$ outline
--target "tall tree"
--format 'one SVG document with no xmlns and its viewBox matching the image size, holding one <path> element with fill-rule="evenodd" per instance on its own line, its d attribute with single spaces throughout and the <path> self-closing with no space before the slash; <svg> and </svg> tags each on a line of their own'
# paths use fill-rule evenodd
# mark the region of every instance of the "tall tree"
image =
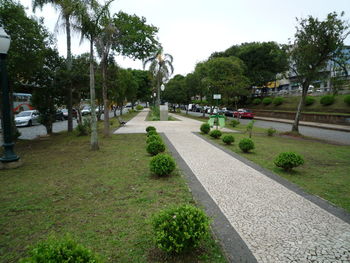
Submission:
<svg viewBox="0 0 350 263">
<path fill-rule="evenodd" d="M 135 15 L 131 15 L 121 12 L 113 15 L 112 19 L 107 11 L 101 19 L 99 25 L 101 27 L 101 31 L 96 41 L 97 50 L 101 58 L 102 78 L 102 82 L 104 106 L 105 108 L 109 107 L 107 95 L 106 74 L 108 58 L 109 52 L 112 50 L 123 56 L 127 56 L 134 59 L 144 59 L 154 52 L 159 44 L 154 35 L 159 31 L 156 27 L 146 24 L 146 19 L 143 17 L 139 17 Z M 108 112 L 105 111 L 104 116 L 104 135 L 108 137 L 109 131 Z M 131 89 L 128 94 L 132 93 Z"/>
<path fill-rule="evenodd" d="M 239 58 L 235 57 L 220 57 L 211 59 L 207 63 L 206 61 L 207 67 L 208 80 L 210 87 L 210 99 L 214 93 L 222 93 L 222 99 L 225 99 L 229 105 L 231 99 L 236 96 L 245 96 L 249 94 L 248 88 L 250 83 L 248 78 L 244 75 L 245 69 L 245 65 Z"/>
<path fill-rule="evenodd" d="M 65 27 L 67 46 L 67 69 L 69 73 L 73 65 L 72 64 L 71 41 L 71 24 L 72 20 L 75 16 L 74 17 L 74 12 L 76 12 L 79 6 L 80 1 L 76 0 L 33 0 L 33 12 L 38 8 L 42 9 L 44 5 L 49 4 L 53 5 L 60 12 L 59 19 L 63 21 Z M 72 85 L 69 81 L 67 89 L 68 91 L 67 101 L 68 117 L 68 132 L 71 132 L 73 129 L 72 110 L 73 104 L 72 89 Z M 58 20 L 57 24 L 60 22 Z"/>
<path fill-rule="evenodd" d="M 169 79 L 174 70 L 172 63 L 173 61 L 173 57 L 169 54 L 163 53 L 163 49 L 159 48 L 154 54 L 145 60 L 143 64 L 144 68 L 149 64 L 150 64 L 149 69 L 155 78 L 157 90 L 157 104 L 160 105 L 160 88 L 163 83 Z"/>
<path fill-rule="evenodd" d="M 55 107 L 61 106 L 64 101 L 64 97 L 62 92 L 62 88 L 61 84 L 66 82 L 63 79 L 67 76 L 65 73 L 64 63 L 64 59 L 59 57 L 57 50 L 51 48 L 47 48 L 45 54 L 45 63 L 40 72 L 41 77 L 37 79 L 37 86 L 34 90 L 32 98 L 32 103 L 35 108 L 39 111 L 40 115 L 40 121 L 45 127 L 48 135 L 52 133 L 53 122 L 55 121 L 57 108 Z"/>
<path fill-rule="evenodd" d="M 18 92 L 23 91 L 30 92 L 35 85 L 35 83 L 40 74 L 39 73 L 43 66 L 45 61 L 45 57 L 46 47 L 52 44 L 52 39 L 40 20 L 28 17 L 23 6 L 16 1 L 10 0 L 0 0 L 0 22 L 4 27 L 6 31 L 11 37 L 11 45 L 8 54 L 8 61 L 9 83 L 10 89 Z"/>
<path fill-rule="evenodd" d="M 325 20 L 321 21 L 311 16 L 305 19 L 298 20 L 299 24 L 296 31 L 294 43 L 290 46 L 290 70 L 293 75 L 295 75 L 302 87 L 302 95 L 297 110 L 294 122 L 292 127 L 292 131 L 299 132 L 299 122 L 301 113 L 310 84 L 314 81 L 320 78 L 322 73 L 331 61 L 340 65 L 345 61 L 344 57 L 345 53 L 343 51 L 344 41 L 349 34 L 349 25 L 341 19 L 344 13 L 338 14 L 334 12 L 328 14 Z"/>
<path fill-rule="evenodd" d="M 275 42 L 252 42 L 250 43 L 244 43 L 241 45 L 235 45 L 223 52 L 217 52 L 211 55 L 211 58 L 220 57 L 237 57 L 243 61 L 246 67 L 245 75 L 250 79 L 251 85 L 256 86 L 261 86 L 265 85 L 269 81 L 275 80 L 277 74 L 281 72 L 285 72 L 288 68 L 288 62 L 286 52 L 284 46 L 279 45 Z"/>
<path fill-rule="evenodd" d="M 113 0 L 109 1 L 105 5 L 101 5 L 96 1 L 92 0 L 86 5 L 81 4 L 77 10 L 77 14 L 79 25 L 77 28 L 81 32 L 82 38 L 87 38 L 90 43 L 90 59 L 89 57 L 90 65 L 90 93 L 91 115 L 91 135 L 90 144 L 91 150 L 98 150 L 99 148 L 98 142 L 97 127 L 96 109 L 95 82 L 94 57 L 94 44 L 97 38 L 101 34 L 101 29 L 99 26 L 100 19 L 105 16 L 108 11 L 109 6 Z"/>
<path fill-rule="evenodd" d="M 166 85 L 166 88 L 163 93 L 164 99 L 169 102 L 173 104 L 182 104 L 187 102 L 186 99 L 186 87 L 185 78 L 183 75 L 177 74 L 179 75 L 175 75 L 172 79 L 170 79 Z"/>
</svg>

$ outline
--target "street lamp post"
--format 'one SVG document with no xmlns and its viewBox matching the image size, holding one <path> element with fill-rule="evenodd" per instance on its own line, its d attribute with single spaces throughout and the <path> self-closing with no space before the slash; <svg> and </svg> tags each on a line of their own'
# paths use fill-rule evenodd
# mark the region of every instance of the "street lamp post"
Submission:
<svg viewBox="0 0 350 263">
<path fill-rule="evenodd" d="M 161 86 L 161 91 L 163 92 L 165 89 L 165 87 L 163 83 Z M 161 96 L 159 96 L 160 98 L 159 104 L 161 104 Z"/>
<path fill-rule="evenodd" d="M 9 89 L 8 84 L 6 64 L 6 60 L 7 54 L 10 44 L 10 36 L 6 33 L 0 24 L 0 71 L 2 95 L 2 116 L 3 134 L 4 144 L 3 142 L 4 152 L 4 156 L 0 160 L 3 163 L 10 163 L 19 160 L 19 156 L 15 154 L 13 149 L 14 145 L 12 134 L 12 129 L 11 110 Z"/>
</svg>

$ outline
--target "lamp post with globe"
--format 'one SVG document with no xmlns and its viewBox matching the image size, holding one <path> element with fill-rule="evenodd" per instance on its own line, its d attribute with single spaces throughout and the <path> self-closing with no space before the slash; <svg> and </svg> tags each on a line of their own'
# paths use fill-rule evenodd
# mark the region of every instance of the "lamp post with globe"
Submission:
<svg viewBox="0 0 350 263">
<path fill-rule="evenodd" d="M 6 63 L 7 53 L 9 49 L 11 40 L 9 35 L 5 31 L 0 23 L 0 72 L 2 95 L 2 116 L 3 136 L 4 144 L 3 142 L 4 152 L 4 156 L 0 160 L 4 164 L 14 162 L 19 160 L 19 156 L 15 154 L 13 149 L 14 145 L 12 133 L 13 133 L 11 115 L 10 95 L 8 83 L 7 74 Z"/>
</svg>

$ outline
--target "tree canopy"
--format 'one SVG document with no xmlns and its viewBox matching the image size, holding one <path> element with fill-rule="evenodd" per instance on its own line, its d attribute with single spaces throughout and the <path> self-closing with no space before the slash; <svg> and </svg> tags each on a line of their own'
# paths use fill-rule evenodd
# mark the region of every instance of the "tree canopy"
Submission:
<svg viewBox="0 0 350 263">
<path fill-rule="evenodd" d="M 217 52 L 212 54 L 210 58 L 223 57 L 237 57 L 243 61 L 246 67 L 245 74 L 249 79 L 252 86 L 264 86 L 267 82 L 275 80 L 277 73 L 285 72 L 288 68 L 288 62 L 286 52 L 284 47 L 280 45 L 275 42 L 252 42 L 250 43 L 244 43 L 240 45 L 235 45 L 229 48 L 223 52 Z"/>
</svg>

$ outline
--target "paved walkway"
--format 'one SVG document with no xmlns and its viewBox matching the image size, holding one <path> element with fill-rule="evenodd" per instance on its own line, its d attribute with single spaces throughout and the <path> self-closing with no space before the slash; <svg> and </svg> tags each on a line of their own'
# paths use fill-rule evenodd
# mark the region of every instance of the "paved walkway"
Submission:
<svg viewBox="0 0 350 263">
<path fill-rule="evenodd" d="M 168 138 L 185 162 L 218 206 L 233 227 L 244 241 L 259 263 L 260 262 L 350 262 L 350 225 L 327 211 L 248 165 L 209 143 L 192 132 L 198 132 L 201 122 L 183 117 L 175 116 L 182 121 L 156 122 L 146 122 L 145 119 L 148 112 L 144 111 L 128 122 L 126 126 L 119 129 L 114 133 L 144 133 L 147 126 L 151 125 L 156 127 L 158 132 L 163 132 Z"/>
</svg>

